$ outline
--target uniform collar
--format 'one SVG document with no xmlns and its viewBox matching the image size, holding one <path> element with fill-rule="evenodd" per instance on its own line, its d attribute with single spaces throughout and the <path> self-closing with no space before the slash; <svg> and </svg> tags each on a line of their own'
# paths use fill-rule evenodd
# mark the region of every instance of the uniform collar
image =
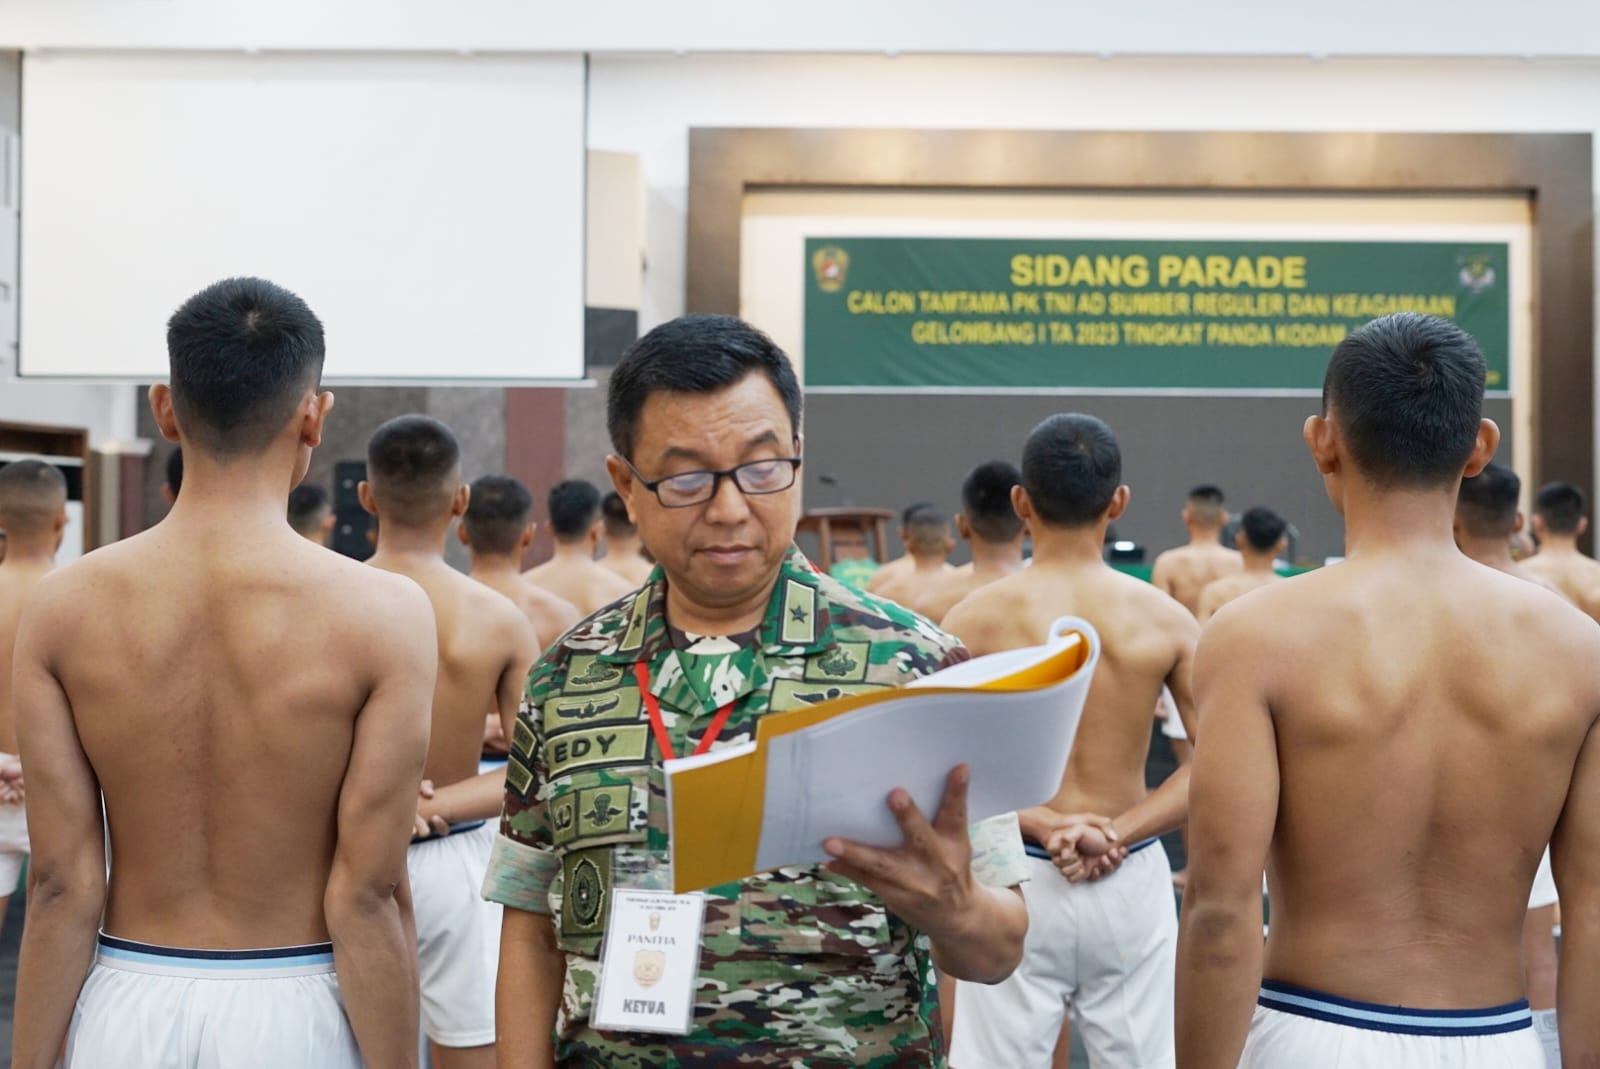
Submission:
<svg viewBox="0 0 1600 1069">
<path fill-rule="evenodd" d="M 820 577 L 797 547 L 791 546 L 781 565 L 758 633 L 762 653 L 771 656 L 807 655 L 834 646 L 830 616 L 820 589 Z M 644 587 L 619 609 L 626 617 L 613 642 L 598 652 L 597 659 L 613 663 L 653 662 L 671 646 L 665 616 L 667 577 L 658 563 Z"/>
</svg>

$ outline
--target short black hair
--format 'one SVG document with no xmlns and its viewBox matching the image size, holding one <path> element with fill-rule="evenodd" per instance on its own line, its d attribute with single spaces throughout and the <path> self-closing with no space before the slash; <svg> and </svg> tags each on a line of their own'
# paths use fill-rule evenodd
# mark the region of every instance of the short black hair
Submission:
<svg viewBox="0 0 1600 1069">
<path fill-rule="evenodd" d="M 639 416 L 649 396 L 661 392 L 710 394 L 732 386 L 756 371 L 765 375 L 778 393 L 788 413 L 793 435 L 800 433 L 802 406 L 800 386 L 789 358 L 765 333 L 736 317 L 723 315 L 687 315 L 663 323 L 629 346 L 610 375 L 606 423 L 616 454 L 631 460 L 637 441 Z"/>
<path fill-rule="evenodd" d="M 1586 498 L 1582 490 L 1573 484 L 1559 481 L 1554 481 L 1544 485 L 1539 491 L 1535 502 L 1534 511 L 1544 522 L 1545 527 L 1551 534 L 1576 535 L 1580 523 L 1586 516 Z"/>
<path fill-rule="evenodd" d="M 1100 419 L 1084 413 L 1054 414 L 1035 426 L 1024 444 L 1021 468 L 1022 484 L 1040 520 L 1048 525 L 1071 528 L 1087 526 L 1097 522 L 1110 506 L 1122 478 L 1120 449 L 1112 430 Z"/>
<path fill-rule="evenodd" d="M 909 521 L 905 526 L 905 539 L 908 549 L 915 545 L 929 549 L 943 549 L 949 536 L 949 521 L 942 511 L 930 504 L 919 507 L 911 512 Z"/>
<path fill-rule="evenodd" d="M 1480 538 L 1508 538 L 1514 533 L 1520 493 L 1520 479 L 1512 469 L 1502 464 L 1491 462 L 1478 475 L 1462 480 L 1457 503 L 1457 516 L 1470 535 Z"/>
<path fill-rule="evenodd" d="M 1474 338 L 1444 318 L 1407 312 L 1377 318 L 1347 335 L 1335 348 L 1328 365 L 1323 388 L 1323 415 L 1332 415 L 1363 477 L 1378 488 L 1437 489 L 1457 479 L 1474 449 L 1479 428 L 1486 377 L 1485 360 Z"/>
<path fill-rule="evenodd" d="M 408 527 L 422 526 L 438 519 L 448 508 L 459 485 L 460 447 L 450 427 L 431 417 L 413 414 L 400 416 L 385 422 L 375 431 L 368 444 L 367 475 L 383 522 Z"/>
<path fill-rule="evenodd" d="M 319 385 L 325 350 L 323 326 L 301 298 L 269 282 L 254 278 L 230 278 L 213 284 L 187 300 L 168 321 L 167 334 L 173 404 L 187 440 L 224 460 L 261 451 L 285 426 L 305 390 Z"/>
<path fill-rule="evenodd" d="M 502 556 L 515 552 L 533 511 L 533 498 L 526 486 L 514 478 L 503 475 L 486 475 L 471 483 L 469 504 L 463 520 L 465 531 L 471 547 L 479 553 Z"/>
<path fill-rule="evenodd" d="M 1246 541 L 1257 553 L 1264 553 L 1272 551 L 1284 536 L 1288 526 L 1287 521 L 1271 509 L 1257 506 L 1246 510 L 1240 521 L 1240 530 L 1244 533 Z"/>
<path fill-rule="evenodd" d="M 31 537 L 49 531 L 65 504 L 68 494 L 67 482 L 62 472 L 52 464 L 36 459 L 29 458 L 13 461 L 0 468 L 0 526 L 8 536 Z"/>
<path fill-rule="evenodd" d="M 556 484 L 549 492 L 547 506 L 552 535 L 558 542 L 569 543 L 581 540 L 589 531 L 600 514 L 601 500 L 599 491 L 593 484 L 581 479 L 569 479 Z"/>
<path fill-rule="evenodd" d="M 1009 543 L 1022 532 L 1023 520 L 1014 512 L 1010 490 L 1021 483 L 1021 472 L 1010 462 L 996 460 L 980 464 L 969 473 L 962 486 L 963 511 L 972 534 L 982 541 L 993 543 Z"/>
<path fill-rule="evenodd" d="M 321 522 L 331 506 L 331 500 L 327 491 L 319 485 L 311 483 L 303 483 L 291 490 L 288 498 L 287 517 L 290 526 L 302 535 L 316 534 Z"/>
<path fill-rule="evenodd" d="M 922 509 L 935 507 L 932 502 L 922 501 L 917 501 L 908 505 L 901 511 L 900 518 L 900 526 L 904 528 L 910 525 L 913 515 L 918 511 Z"/>
<path fill-rule="evenodd" d="M 184 467 L 183 455 L 181 447 L 174 447 L 167 457 L 165 468 L 165 482 L 175 498 L 181 489 Z"/>
<path fill-rule="evenodd" d="M 629 516 L 626 503 L 615 490 L 605 494 L 602 500 L 601 509 L 607 537 L 627 537 L 636 533 L 637 527 Z"/>
<path fill-rule="evenodd" d="M 1214 524 L 1222 524 L 1225 505 L 1225 495 L 1220 487 L 1210 484 L 1202 484 L 1194 487 L 1189 491 L 1186 500 L 1192 516 L 1196 519 Z"/>
</svg>

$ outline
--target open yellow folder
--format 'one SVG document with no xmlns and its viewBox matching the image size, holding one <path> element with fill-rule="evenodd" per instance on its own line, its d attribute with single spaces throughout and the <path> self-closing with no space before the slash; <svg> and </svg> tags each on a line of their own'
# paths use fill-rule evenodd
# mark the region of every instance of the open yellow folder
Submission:
<svg viewBox="0 0 1600 1069">
<path fill-rule="evenodd" d="M 665 764 L 674 890 L 681 892 L 719 885 L 785 865 L 811 864 L 823 859 L 820 841 L 831 834 L 887 846 L 900 840 L 885 798 L 892 787 L 904 786 L 929 818 L 936 811 L 948 769 L 963 761 L 973 767 L 968 816 L 973 822 L 1045 801 L 1057 788 L 1098 656 L 1098 635 L 1081 619 L 1058 620 L 1047 645 L 973 659 L 900 688 L 850 696 L 762 718 L 753 741 Z"/>
</svg>

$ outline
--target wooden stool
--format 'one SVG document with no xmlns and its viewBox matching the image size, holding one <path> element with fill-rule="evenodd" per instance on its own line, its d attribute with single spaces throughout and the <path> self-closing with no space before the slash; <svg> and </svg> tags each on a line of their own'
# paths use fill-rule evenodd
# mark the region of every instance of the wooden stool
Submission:
<svg viewBox="0 0 1600 1069">
<path fill-rule="evenodd" d="M 817 537 L 819 545 L 817 564 L 824 573 L 830 572 L 835 562 L 834 541 L 839 536 L 854 534 L 867 541 L 872 559 L 882 564 L 887 554 L 887 525 L 896 515 L 893 510 L 877 508 L 825 508 L 810 510 L 804 513 L 798 522 L 797 533 L 812 534 Z"/>
</svg>

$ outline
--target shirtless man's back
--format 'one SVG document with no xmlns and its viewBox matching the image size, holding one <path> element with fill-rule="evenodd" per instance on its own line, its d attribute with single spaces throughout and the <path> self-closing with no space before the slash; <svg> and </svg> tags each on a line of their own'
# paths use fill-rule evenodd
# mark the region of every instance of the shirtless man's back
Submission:
<svg viewBox="0 0 1600 1069">
<path fill-rule="evenodd" d="M 638 588 L 613 571 L 600 566 L 594 559 L 601 533 L 600 496 L 597 488 L 584 480 L 566 480 L 552 487 L 548 500 L 550 530 L 555 543 L 554 558 L 523 573 L 524 578 L 577 608 L 585 618 Z"/>
<path fill-rule="evenodd" d="M 468 508 L 469 490 L 461 481 L 459 444 L 447 426 L 426 416 L 401 416 L 380 426 L 368 444 L 368 480 L 357 489 L 363 506 L 380 517 L 378 547 L 369 565 L 409 577 L 426 592 L 436 618 L 438 671 L 425 776 L 439 789 L 477 778 L 485 709 L 497 709 L 508 737 L 528 671 L 540 650 L 531 625 L 504 597 L 451 568 L 443 559 L 444 541 L 454 520 Z M 416 906 L 424 1026 L 433 1044 L 433 1063 L 441 1069 L 494 1064 L 494 979 L 498 958 L 498 910 L 478 897 L 495 830 L 485 822 L 498 811 L 504 772 L 488 773 L 479 806 L 447 815 L 448 835 L 413 844 L 408 859 Z"/>
<path fill-rule="evenodd" d="M 1370 1065 L 1543 1066 L 1523 996 L 1521 938 L 1530 884 L 1546 840 L 1551 842 L 1557 882 L 1573 907 L 1561 963 L 1562 1044 L 1568 1065 L 1600 1060 L 1600 907 L 1596 891 L 1600 827 L 1600 630 L 1556 595 L 1462 557 L 1450 537 L 1457 485 L 1486 464 L 1499 439 L 1493 424 L 1479 419 L 1485 370 L 1475 343 L 1450 323 L 1409 313 L 1372 322 L 1342 341 L 1328 367 L 1324 415 L 1307 420 L 1307 443 L 1347 527 L 1347 561 L 1265 589 L 1222 610 L 1208 627 L 1197 659 L 1197 690 L 1206 727 L 1194 760 L 1190 869 L 1178 973 L 1178 1047 L 1182 1066 Z M 1273 915 L 1262 970 L 1260 878 L 1267 868 Z"/>
<path fill-rule="evenodd" d="M 914 563 L 910 569 L 879 581 L 882 571 L 875 573 L 867 588 L 877 596 L 896 602 L 921 613 L 923 601 L 937 584 L 955 575 L 958 570 L 947 563 L 947 558 L 954 547 L 948 519 L 932 505 L 920 507 L 912 512 L 905 529 L 907 555 Z"/>
<path fill-rule="evenodd" d="M 1190 715 L 1189 669 L 1199 626 L 1182 607 L 1147 584 L 1114 571 L 1101 558 L 1105 526 L 1123 513 L 1129 494 L 1121 479 L 1120 451 L 1109 429 L 1093 416 L 1055 415 L 1034 429 L 1024 449 L 1021 486 L 1013 493 L 1017 513 L 1029 524 L 1035 546 L 1032 566 L 977 590 L 949 612 L 943 625 L 979 654 L 1043 643 L 1055 618 L 1077 614 L 1096 626 L 1103 649 L 1060 790 L 1047 804 L 1019 813 L 1033 859 L 1032 881 L 1022 886 L 1031 919 L 1024 962 L 1010 979 L 992 987 L 962 984 L 957 995 L 952 1064 L 961 1069 L 992 1065 L 1047 1065 L 1064 1010 L 1068 1008 L 1097 1065 L 1162 1065 L 1172 1060 L 1171 989 L 1176 926 L 1167 858 L 1155 836 L 1176 827 L 1184 817 L 1187 772 L 1181 771 L 1155 792 L 1146 791 L 1144 771 L 1150 736 L 1150 715 L 1164 684 L 1170 687 L 1183 718 Z M 1085 825 L 1081 814 L 1095 815 L 1095 826 L 1112 828 L 1128 859 L 1112 872 L 1122 849 L 1089 865 L 1090 882 L 1069 882 L 1063 871 L 1084 876 L 1064 846 Z M 1043 848 L 1061 847 L 1063 872 L 1058 872 Z"/>
<path fill-rule="evenodd" d="M 916 560 L 906 548 L 899 557 L 883 562 L 870 578 L 865 586 L 866 592 L 878 594 L 886 583 L 899 582 L 916 568 Z M 908 547 L 910 541 L 909 528 L 912 516 L 921 509 L 934 507 L 931 502 L 920 501 L 909 504 L 901 511 L 899 524 L 896 533 L 903 547 Z"/>
<path fill-rule="evenodd" d="M 534 537 L 531 494 L 521 482 L 508 476 L 487 475 L 472 482 L 469 505 L 457 530 L 459 539 L 470 551 L 471 577 L 512 600 L 533 626 L 541 648 L 546 648 L 583 618 L 575 606 L 522 577 L 518 564 Z"/>
<path fill-rule="evenodd" d="M 0 561 L 0 921 L 3 917 L 30 851 L 25 809 L 21 794 L 17 737 L 10 682 L 18 628 L 24 606 L 37 583 L 52 570 L 66 522 L 67 485 L 60 470 L 40 460 L 24 459 L 0 467 L 0 526 L 5 532 L 5 555 Z"/>
<path fill-rule="evenodd" d="M 1228 520 L 1222 491 L 1215 486 L 1201 485 L 1191 490 L 1182 513 L 1182 519 L 1190 538 L 1189 544 L 1159 554 L 1153 566 L 1151 581 L 1157 588 L 1171 595 L 1193 614 L 1198 612 L 1200 594 L 1211 582 L 1242 571 L 1243 561 L 1239 551 L 1222 546 L 1218 536 Z"/>
<path fill-rule="evenodd" d="M 1532 525 L 1539 544 L 1539 553 L 1520 562 L 1525 572 L 1553 586 L 1594 619 L 1600 622 L 1600 563 L 1585 555 L 1579 549 L 1577 543 L 1588 527 L 1585 496 L 1579 488 L 1567 483 L 1553 482 L 1542 487 L 1535 501 Z"/>
<path fill-rule="evenodd" d="M 52 1066 L 65 1036 L 67 1066 L 416 1065 L 416 995 L 403 851 L 427 740 L 427 699 L 434 683 L 432 613 L 414 584 L 367 570 L 298 537 L 285 522 L 284 495 L 305 471 L 333 397 L 315 392 L 323 358 L 321 326 L 298 297 L 248 278 L 221 282 L 192 298 L 168 324 L 173 383 L 151 388 L 152 409 L 164 436 L 185 443 L 184 493 L 166 519 L 150 531 L 97 551 L 42 581 L 23 619 L 16 673 L 19 730 L 28 781 L 35 858 L 19 976 L 14 1065 Z M 100 792 L 114 860 L 107 889 Z"/>
</svg>

